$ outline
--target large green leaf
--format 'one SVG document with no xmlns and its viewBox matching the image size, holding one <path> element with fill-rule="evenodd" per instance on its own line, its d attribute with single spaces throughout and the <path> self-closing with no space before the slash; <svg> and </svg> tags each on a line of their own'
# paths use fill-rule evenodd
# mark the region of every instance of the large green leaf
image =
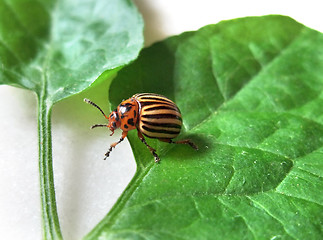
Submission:
<svg viewBox="0 0 323 240">
<path fill-rule="evenodd" d="M 39 161 L 40 175 L 40 184 L 44 233 L 44 239 L 62 239 L 57 215 L 53 177 L 51 137 L 51 111 L 53 104 L 67 97 L 80 92 L 89 86 L 101 75 L 100 81 L 109 78 L 125 65 L 136 58 L 143 44 L 143 24 L 142 19 L 136 8 L 130 0 L 33 0 L 8 0 L 0 2 L 0 84 L 6 84 L 32 90 L 37 94 L 38 102 Z"/>
<path fill-rule="evenodd" d="M 137 172 L 128 187 L 110 212 L 85 239 L 318 239 L 322 237 L 323 215 L 323 163 L 323 35 L 302 25 L 287 17 L 279 16 L 267 16 L 238 19 L 204 27 L 198 31 L 183 34 L 156 44 L 144 50 L 135 62 L 121 71 L 111 85 L 110 100 L 116 106 L 121 100 L 139 92 L 154 92 L 166 95 L 177 103 L 182 111 L 184 130 L 181 138 L 190 137 L 199 145 L 200 151 L 195 151 L 188 146 L 172 145 L 148 139 L 149 143 L 156 148 L 161 158 L 161 164 L 156 164 L 148 149 L 138 139 L 134 130 L 129 137 L 137 163 Z"/>
</svg>

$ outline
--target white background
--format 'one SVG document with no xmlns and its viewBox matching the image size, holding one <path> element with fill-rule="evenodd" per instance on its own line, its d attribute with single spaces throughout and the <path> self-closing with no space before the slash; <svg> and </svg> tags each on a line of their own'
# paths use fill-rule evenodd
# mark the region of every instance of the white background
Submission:
<svg viewBox="0 0 323 240">
<path fill-rule="evenodd" d="M 108 89 L 104 86 L 100 86 L 95 89 L 95 93 L 86 92 L 68 99 L 54 106 L 52 118 L 53 148 L 57 202 L 62 231 L 66 240 L 79 239 L 91 230 L 107 213 L 132 177 L 135 171 L 135 164 L 129 144 L 126 140 L 114 150 L 110 158 L 106 161 L 101 160 L 110 143 L 118 139 L 120 132 L 114 137 L 109 137 L 107 129 L 88 129 L 91 124 L 104 122 L 103 118 L 97 110 L 82 102 L 83 97 L 88 95 L 97 96 L 98 102 L 107 112 L 105 95 Z M 36 101 L 35 95 L 28 91 L 0 85 L 0 239 L 19 239 L 30 240 L 41 239 L 41 220 L 38 171 L 38 151 Z M 145 32 L 146 46 L 172 35 L 180 34 L 184 31 L 196 30 L 205 25 L 215 23 L 220 21 L 239 17 L 272 14 L 278 14 L 287 15 L 310 27 L 323 32 L 323 22 L 321 1 L 292 1 L 288 0 L 254 1 L 229 1 L 201 0 L 197 1 L 185 0 L 136 0 L 135 2 L 143 16 L 146 24 Z"/>
</svg>

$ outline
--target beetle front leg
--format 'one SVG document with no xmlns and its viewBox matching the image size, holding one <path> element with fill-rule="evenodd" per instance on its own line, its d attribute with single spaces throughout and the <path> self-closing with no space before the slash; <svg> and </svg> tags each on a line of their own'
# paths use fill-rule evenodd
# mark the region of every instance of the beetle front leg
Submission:
<svg viewBox="0 0 323 240">
<path fill-rule="evenodd" d="M 148 144 L 140 131 L 138 129 L 138 136 L 141 141 L 145 144 L 150 151 L 153 156 L 154 156 L 156 164 L 157 163 L 161 160 L 160 159 L 158 155 L 157 156 L 156 150 L 149 145 Z"/>
<path fill-rule="evenodd" d="M 122 135 L 118 142 L 116 142 L 111 144 L 109 149 L 105 154 L 104 160 L 106 160 L 107 157 L 109 157 L 110 153 L 111 152 L 113 148 L 115 148 L 117 144 L 121 143 L 127 135 L 128 132 L 127 131 L 124 131 L 123 130 Z"/>
</svg>

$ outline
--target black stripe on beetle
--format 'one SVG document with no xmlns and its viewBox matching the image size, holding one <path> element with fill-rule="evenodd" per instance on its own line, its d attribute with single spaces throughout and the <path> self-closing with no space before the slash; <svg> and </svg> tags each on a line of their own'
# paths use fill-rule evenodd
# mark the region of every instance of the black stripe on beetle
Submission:
<svg viewBox="0 0 323 240">
<path fill-rule="evenodd" d="M 147 111 L 162 110 L 171 110 L 176 111 L 177 109 L 173 106 L 165 105 L 161 105 L 159 106 L 145 107 L 145 109 L 143 110 Z"/>
<path fill-rule="evenodd" d="M 143 101 L 139 103 L 141 104 L 140 105 L 143 107 L 146 107 L 150 105 L 154 105 L 161 104 L 170 106 L 175 107 L 175 105 L 173 103 L 167 102 L 149 101 Z"/>
<path fill-rule="evenodd" d="M 143 117 L 141 118 L 152 119 L 159 119 L 164 118 L 177 119 L 181 121 L 182 120 L 181 117 L 177 116 L 179 115 L 171 114 L 146 114 L 141 116 Z"/>
<path fill-rule="evenodd" d="M 180 130 L 181 126 L 181 125 L 174 123 L 158 123 L 150 122 L 145 120 L 141 120 L 145 125 L 156 126 L 170 128 L 179 128 Z"/>
<path fill-rule="evenodd" d="M 172 134 L 177 134 L 180 132 L 180 128 L 178 131 L 174 131 L 165 129 L 153 129 L 148 127 L 144 125 L 143 124 L 142 128 L 149 132 L 155 133 L 159 133 Z"/>
</svg>

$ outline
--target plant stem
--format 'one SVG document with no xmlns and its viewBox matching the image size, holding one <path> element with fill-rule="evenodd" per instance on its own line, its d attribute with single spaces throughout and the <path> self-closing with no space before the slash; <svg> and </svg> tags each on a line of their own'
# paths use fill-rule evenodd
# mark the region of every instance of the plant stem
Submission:
<svg viewBox="0 0 323 240">
<path fill-rule="evenodd" d="M 40 179 L 41 201 L 42 212 L 43 234 L 43 239 L 48 240 L 59 240 L 63 239 L 60 228 L 56 205 L 55 191 L 53 174 L 52 153 L 51 126 L 51 116 L 52 104 L 46 103 L 46 97 L 42 96 L 38 96 L 38 121 L 39 143 L 39 165 Z"/>
</svg>

